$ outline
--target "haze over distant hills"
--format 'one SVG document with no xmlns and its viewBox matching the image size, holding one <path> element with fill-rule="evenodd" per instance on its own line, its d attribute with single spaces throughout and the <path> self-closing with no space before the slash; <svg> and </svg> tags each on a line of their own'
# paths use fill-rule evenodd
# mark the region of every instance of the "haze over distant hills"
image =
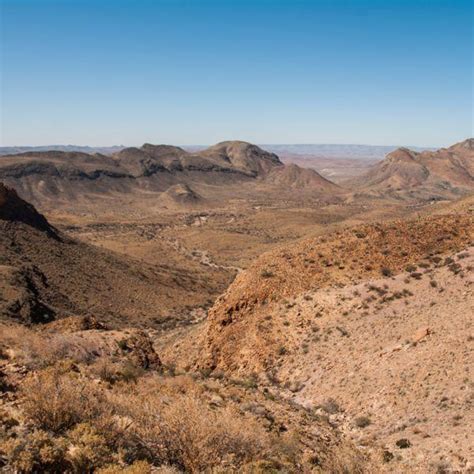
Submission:
<svg viewBox="0 0 474 474">
<path fill-rule="evenodd" d="M 0 147 L 0 155 L 4 155 L 17 154 L 29 152 L 52 151 L 76 152 L 89 153 L 96 153 L 109 154 L 117 152 L 126 147 L 122 146 L 112 146 L 96 147 L 76 145 L 46 145 L 42 146 L 6 146 Z"/>
<path fill-rule="evenodd" d="M 398 146 L 387 146 L 356 144 L 266 144 L 261 146 L 269 151 L 281 154 L 314 155 L 316 156 L 334 158 L 352 158 L 383 159 L 385 155 L 398 148 Z M 424 147 L 406 146 L 414 151 L 433 150 L 436 148 Z"/>
<path fill-rule="evenodd" d="M 266 150 L 274 153 L 285 154 L 308 155 L 315 155 L 323 157 L 340 158 L 354 158 L 383 159 L 384 156 L 398 148 L 400 146 L 387 146 L 356 144 L 262 144 L 261 147 Z M 100 146 L 96 147 L 92 146 L 72 145 L 46 145 L 42 146 L 8 146 L 0 147 L 0 155 L 6 155 L 37 151 L 59 151 L 110 154 L 118 152 L 127 147 L 123 145 L 109 146 Z M 193 145 L 191 146 L 183 146 L 182 148 L 189 151 L 201 151 L 208 147 L 204 145 Z M 406 146 L 414 151 L 435 150 L 431 147 L 422 147 Z"/>
</svg>

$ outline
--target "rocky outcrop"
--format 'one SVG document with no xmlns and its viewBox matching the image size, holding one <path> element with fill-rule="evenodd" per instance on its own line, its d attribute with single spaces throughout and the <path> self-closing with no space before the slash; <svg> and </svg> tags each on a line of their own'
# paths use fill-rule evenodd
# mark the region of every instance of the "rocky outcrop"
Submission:
<svg viewBox="0 0 474 474">
<path fill-rule="evenodd" d="M 136 331 L 127 338 L 120 341 L 120 348 L 126 353 L 129 360 L 135 366 L 143 369 L 162 370 L 162 363 L 158 355 L 154 349 L 150 337 L 143 331 Z"/>
</svg>

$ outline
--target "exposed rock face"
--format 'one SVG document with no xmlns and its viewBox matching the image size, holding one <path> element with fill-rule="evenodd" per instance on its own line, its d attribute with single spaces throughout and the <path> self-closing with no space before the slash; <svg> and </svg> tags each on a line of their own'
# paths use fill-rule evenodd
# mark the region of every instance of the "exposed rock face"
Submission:
<svg viewBox="0 0 474 474">
<path fill-rule="evenodd" d="M 162 363 L 158 355 L 155 351 L 148 335 L 143 331 L 136 331 L 136 332 L 121 342 L 121 347 L 128 355 L 129 360 L 137 367 L 144 369 L 162 370 Z"/>
<path fill-rule="evenodd" d="M 220 162 L 224 165 L 228 163 L 230 167 L 238 171 L 253 177 L 264 175 L 276 167 L 281 167 L 283 164 L 276 154 L 267 152 L 255 145 L 250 144 L 246 142 L 236 141 L 224 141 L 200 153 L 202 156 L 215 161 Z"/>
</svg>

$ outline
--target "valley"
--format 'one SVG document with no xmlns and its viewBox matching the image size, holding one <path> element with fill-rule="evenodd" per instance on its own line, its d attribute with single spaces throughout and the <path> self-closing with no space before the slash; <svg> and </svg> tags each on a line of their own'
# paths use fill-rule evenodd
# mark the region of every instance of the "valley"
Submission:
<svg viewBox="0 0 474 474">
<path fill-rule="evenodd" d="M 304 158 L 284 157 L 246 142 L 232 141 L 188 151 L 175 146 L 146 144 L 139 148 L 115 148 L 98 151 L 34 150 L 0 156 L 0 420 L 0 465 L 8 472 L 301 472 L 470 472 L 474 465 L 471 430 L 473 409 L 472 350 L 474 207 L 474 139 L 437 151 L 396 149 L 383 158 L 357 156 L 334 165 L 333 157 L 318 158 L 320 172 Z M 53 414 L 47 408 L 48 399 L 58 400 Z M 72 405 L 82 407 L 77 414 L 65 408 Z M 103 454 L 93 457 L 94 446 L 99 446 Z M 76 397 L 86 390 L 87 402 Z M 149 413 L 163 413 L 154 420 Z"/>
</svg>

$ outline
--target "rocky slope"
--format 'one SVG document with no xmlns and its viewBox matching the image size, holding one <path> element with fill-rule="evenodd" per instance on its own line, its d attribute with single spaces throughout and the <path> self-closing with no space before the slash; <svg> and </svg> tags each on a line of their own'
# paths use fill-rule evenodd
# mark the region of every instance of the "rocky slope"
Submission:
<svg viewBox="0 0 474 474">
<path fill-rule="evenodd" d="M 473 306 L 473 261 L 474 217 L 469 212 L 352 228 L 315 239 L 308 239 L 261 256 L 247 271 L 240 274 L 210 312 L 207 327 L 201 335 L 206 350 L 197 356 L 200 366 L 234 375 L 254 374 L 261 383 L 277 387 L 291 399 L 325 413 L 362 445 L 377 445 L 386 451 L 387 467 L 393 472 L 435 472 L 441 468 L 465 471 L 473 466 L 472 438 L 469 428 L 471 424 L 472 385 L 468 371 L 474 362 L 471 337 Z"/>
</svg>

